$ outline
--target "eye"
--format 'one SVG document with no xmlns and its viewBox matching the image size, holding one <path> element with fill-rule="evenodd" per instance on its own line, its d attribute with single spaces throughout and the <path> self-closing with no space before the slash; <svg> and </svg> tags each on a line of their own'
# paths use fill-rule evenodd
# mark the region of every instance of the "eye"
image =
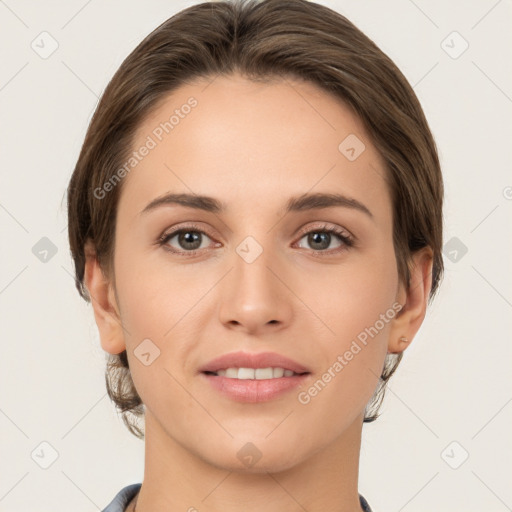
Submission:
<svg viewBox="0 0 512 512">
<path fill-rule="evenodd" d="M 210 240 L 210 237 L 202 230 L 195 226 L 191 225 L 174 230 L 169 233 L 165 233 L 159 238 L 158 243 L 168 250 L 175 253 L 185 253 L 188 255 L 195 255 L 198 251 L 208 247 L 208 244 L 204 245 L 205 237 Z M 174 244 L 169 242 L 175 239 Z"/>
<path fill-rule="evenodd" d="M 209 246 L 206 240 L 212 238 L 196 225 L 189 225 L 163 234 L 158 240 L 158 244 L 162 246 L 171 253 L 193 256 Z M 339 252 L 345 250 L 350 247 L 354 246 L 354 239 L 348 232 L 340 228 L 325 225 L 303 232 L 299 244 L 301 240 L 305 239 L 312 249 L 314 253 L 320 253 L 325 252 L 329 254 Z M 333 240 L 333 235 L 338 239 L 339 243 L 333 250 L 327 251 Z M 216 246 L 221 245 L 217 243 Z"/>
<path fill-rule="evenodd" d="M 341 248 L 343 250 L 354 245 L 354 241 L 351 235 L 347 232 L 339 228 L 331 228 L 324 224 L 324 226 L 310 230 L 304 233 L 300 240 L 306 239 L 306 241 L 315 251 L 313 252 L 322 252 L 329 248 L 333 238 L 332 234 L 342 242 L 334 249 Z"/>
</svg>

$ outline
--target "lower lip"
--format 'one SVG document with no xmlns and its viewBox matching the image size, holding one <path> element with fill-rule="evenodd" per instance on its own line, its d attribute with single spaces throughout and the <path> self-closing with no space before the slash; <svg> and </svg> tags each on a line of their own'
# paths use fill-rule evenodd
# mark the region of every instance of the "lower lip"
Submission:
<svg viewBox="0 0 512 512">
<path fill-rule="evenodd" d="M 236 379 L 213 375 L 212 374 L 200 373 L 215 389 L 225 396 L 233 400 L 240 402 L 262 402 L 271 400 L 276 398 L 288 391 L 302 385 L 304 381 L 311 374 L 304 374 L 288 377 L 284 377 L 272 379 Z"/>
</svg>

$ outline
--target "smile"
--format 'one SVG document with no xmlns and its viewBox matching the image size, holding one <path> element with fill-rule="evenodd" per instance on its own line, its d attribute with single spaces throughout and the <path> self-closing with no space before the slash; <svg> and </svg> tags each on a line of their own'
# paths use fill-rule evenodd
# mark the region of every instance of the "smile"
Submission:
<svg viewBox="0 0 512 512">
<path fill-rule="evenodd" d="M 216 372 L 204 372 L 206 373 L 229 378 L 245 380 L 246 379 L 254 379 L 259 380 L 272 379 L 284 377 L 291 377 L 300 374 L 287 369 L 279 367 L 256 368 L 238 367 L 229 367 L 231 368 L 221 369 Z"/>
</svg>

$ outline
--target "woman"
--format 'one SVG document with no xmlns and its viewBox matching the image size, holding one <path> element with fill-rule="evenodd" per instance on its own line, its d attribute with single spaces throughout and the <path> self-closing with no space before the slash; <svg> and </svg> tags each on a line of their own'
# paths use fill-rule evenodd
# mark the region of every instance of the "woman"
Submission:
<svg viewBox="0 0 512 512">
<path fill-rule="evenodd" d="M 415 93 L 392 61 L 347 19 L 324 6 L 302 0 L 205 2 L 185 9 L 160 25 L 127 57 L 107 87 L 93 116 L 68 189 L 69 235 L 79 293 L 92 304 L 103 350 L 110 354 L 106 372 L 107 389 L 131 432 L 145 440 L 144 481 L 122 488 L 104 512 L 169 510 L 372 511 L 357 487 L 362 423 L 376 420 L 387 382 L 420 326 L 442 276 L 442 219 L 443 183 L 435 143 Z M 136 423 L 144 417 L 144 430 Z"/>
</svg>

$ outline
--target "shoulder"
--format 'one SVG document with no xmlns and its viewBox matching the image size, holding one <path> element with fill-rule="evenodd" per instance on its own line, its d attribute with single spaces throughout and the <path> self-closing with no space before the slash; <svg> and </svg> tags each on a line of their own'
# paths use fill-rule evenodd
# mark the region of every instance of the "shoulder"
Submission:
<svg viewBox="0 0 512 512">
<path fill-rule="evenodd" d="M 142 483 L 137 483 L 126 486 L 120 490 L 106 508 L 101 512 L 124 512 L 127 505 L 137 493 L 141 487 Z"/>
<path fill-rule="evenodd" d="M 359 493 L 360 504 L 363 512 L 372 512 L 372 510 L 370 507 L 370 506 L 364 497 L 360 494 Z"/>
</svg>

